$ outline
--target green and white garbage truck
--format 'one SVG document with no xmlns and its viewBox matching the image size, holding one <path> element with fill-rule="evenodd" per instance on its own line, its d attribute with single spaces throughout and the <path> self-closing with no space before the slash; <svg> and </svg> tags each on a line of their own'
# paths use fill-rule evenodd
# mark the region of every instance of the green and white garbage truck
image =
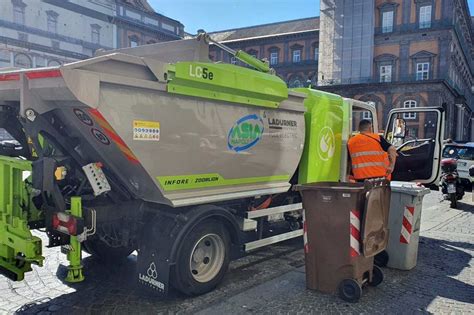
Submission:
<svg viewBox="0 0 474 315">
<path fill-rule="evenodd" d="M 291 189 L 294 184 L 321 181 L 345 181 L 347 165 L 346 143 L 352 131 L 353 118 L 363 111 L 368 111 L 377 123 L 375 106 L 311 89 L 290 89 L 265 63 L 240 51 L 236 52 L 217 44 L 250 66 L 246 67 L 209 61 L 209 37 L 203 33 L 196 39 L 157 44 L 106 52 L 93 58 L 56 67 L 0 72 L 0 124 L 17 142 L 0 143 L 0 268 L 3 274 L 14 280 L 22 280 L 33 264 L 43 265 L 41 238 L 31 235 L 31 229 L 45 228 L 49 242 L 48 246 L 61 246 L 70 261 L 67 281 L 76 282 L 84 279 L 81 263 L 81 249 L 106 262 L 114 263 L 137 251 L 137 279 L 143 286 L 165 295 L 171 287 L 190 295 L 202 294 L 211 290 L 222 280 L 230 261 L 258 248 L 303 235 L 300 196 Z M 426 143 L 432 157 L 439 160 L 441 128 Z M 437 175 L 430 172 L 417 179 L 415 169 L 408 179 L 431 183 Z M 436 112 L 441 127 L 443 110 L 435 108 L 417 110 Z M 399 110 L 392 113 L 391 122 L 402 114 Z M 410 148 L 402 153 L 410 160 Z"/>
</svg>

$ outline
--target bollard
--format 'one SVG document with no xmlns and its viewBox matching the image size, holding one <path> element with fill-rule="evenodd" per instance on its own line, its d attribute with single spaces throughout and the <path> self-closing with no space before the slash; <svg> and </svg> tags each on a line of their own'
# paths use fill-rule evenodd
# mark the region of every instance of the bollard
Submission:
<svg viewBox="0 0 474 315">
<path fill-rule="evenodd" d="M 66 278 L 66 282 L 73 283 L 82 282 L 84 279 L 83 270 L 82 272 L 83 267 L 81 263 L 82 254 L 81 253 L 81 244 L 77 236 L 70 236 L 70 247 L 67 256 L 67 258 L 70 264 L 68 267 L 68 273 Z M 71 207 L 70 214 L 76 217 L 82 217 L 82 206 L 80 197 L 71 197 Z"/>
</svg>

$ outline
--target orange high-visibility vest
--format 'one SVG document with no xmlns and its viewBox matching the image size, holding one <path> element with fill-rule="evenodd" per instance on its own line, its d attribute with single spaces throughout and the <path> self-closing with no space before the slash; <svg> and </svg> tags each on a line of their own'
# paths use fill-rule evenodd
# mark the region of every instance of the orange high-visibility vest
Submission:
<svg viewBox="0 0 474 315">
<path fill-rule="evenodd" d="M 348 143 L 348 149 L 350 154 L 352 167 L 352 172 L 355 179 L 358 180 L 380 177 L 386 177 L 387 169 L 389 165 L 388 154 L 382 148 L 380 142 L 380 136 L 376 134 L 360 134 L 351 138 Z"/>
</svg>

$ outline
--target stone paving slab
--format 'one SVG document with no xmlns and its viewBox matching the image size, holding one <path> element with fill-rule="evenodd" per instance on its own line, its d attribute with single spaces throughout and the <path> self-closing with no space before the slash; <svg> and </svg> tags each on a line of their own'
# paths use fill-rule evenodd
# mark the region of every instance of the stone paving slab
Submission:
<svg viewBox="0 0 474 315">
<path fill-rule="evenodd" d="M 86 282 L 74 285 L 63 283 L 66 272 L 67 261 L 57 248 L 45 249 L 44 253 L 47 258 L 46 268 L 34 267 L 34 271 L 26 275 L 26 282 L 12 282 L 0 275 L 0 314 L 64 314 L 104 314 L 209 313 L 214 314 L 237 313 L 426 313 L 474 313 L 474 260 L 474 207 L 468 194 L 460 210 L 449 209 L 448 203 L 438 203 L 439 194 L 431 194 L 426 197 L 428 206 L 423 212 L 418 266 L 410 272 L 385 269 L 385 280 L 379 287 L 366 289 L 360 302 L 356 304 L 345 303 L 335 296 L 318 293 L 305 289 L 304 256 L 299 239 L 266 248 L 233 262 L 223 284 L 211 293 L 191 299 L 174 292 L 168 299 L 161 299 L 143 292 L 137 287 L 135 278 L 136 258 L 132 255 L 123 264 L 105 267 L 89 256 L 84 259 Z"/>
</svg>

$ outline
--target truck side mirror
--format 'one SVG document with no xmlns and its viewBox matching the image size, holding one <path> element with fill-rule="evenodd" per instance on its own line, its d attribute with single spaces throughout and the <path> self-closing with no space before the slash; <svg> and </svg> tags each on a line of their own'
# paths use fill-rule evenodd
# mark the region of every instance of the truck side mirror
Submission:
<svg viewBox="0 0 474 315">
<path fill-rule="evenodd" d="M 472 165 L 469 169 L 469 175 L 472 177 L 474 177 L 474 165 Z"/>
<path fill-rule="evenodd" d="M 395 121 L 395 123 L 393 129 L 393 137 L 396 138 L 402 138 L 402 139 L 406 137 L 406 122 L 404 119 L 398 118 Z"/>
</svg>

